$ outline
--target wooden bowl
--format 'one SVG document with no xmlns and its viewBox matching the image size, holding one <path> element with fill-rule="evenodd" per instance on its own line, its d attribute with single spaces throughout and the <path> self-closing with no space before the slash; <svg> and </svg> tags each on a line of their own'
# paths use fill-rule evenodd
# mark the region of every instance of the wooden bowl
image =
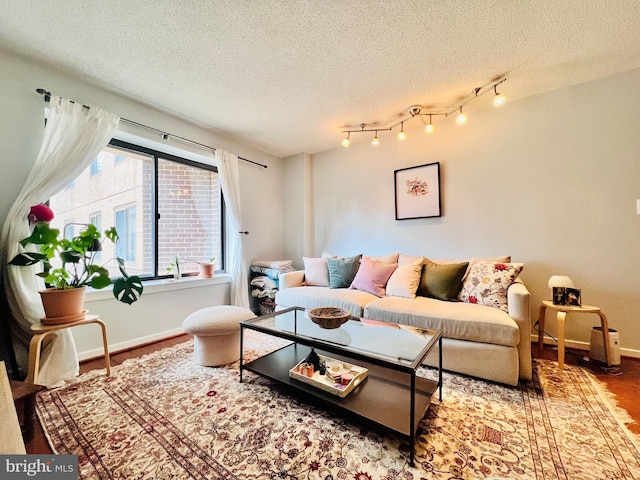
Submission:
<svg viewBox="0 0 640 480">
<path fill-rule="evenodd" d="M 334 329 L 339 327 L 343 324 L 348 321 L 351 316 L 351 312 L 345 309 L 334 307 L 322 307 L 309 310 L 308 314 L 312 321 L 323 329 Z"/>
</svg>

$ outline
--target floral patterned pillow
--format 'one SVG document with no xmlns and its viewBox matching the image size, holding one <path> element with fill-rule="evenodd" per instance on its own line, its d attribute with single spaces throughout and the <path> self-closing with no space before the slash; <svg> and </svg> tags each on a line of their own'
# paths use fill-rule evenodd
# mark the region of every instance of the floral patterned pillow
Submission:
<svg viewBox="0 0 640 480">
<path fill-rule="evenodd" d="M 506 312 L 508 311 L 507 300 L 507 289 L 515 280 L 524 267 L 523 263 L 508 263 L 481 261 L 471 262 L 468 273 L 463 283 L 458 299 L 463 302 L 480 304 L 500 309 Z"/>
</svg>

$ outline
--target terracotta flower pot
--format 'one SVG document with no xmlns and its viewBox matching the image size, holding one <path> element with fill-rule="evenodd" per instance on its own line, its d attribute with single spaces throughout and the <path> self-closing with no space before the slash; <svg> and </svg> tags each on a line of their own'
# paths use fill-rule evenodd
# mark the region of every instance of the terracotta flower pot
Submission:
<svg viewBox="0 0 640 480">
<path fill-rule="evenodd" d="M 86 286 L 81 288 L 59 289 L 53 288 L 39 291 L 45 312 L 45 317 L 41 320 L 45 324 L 57 324 L 73 322 L 84 318 L 87 311 L 83 309 L 86 290 Z"/>
<path fill-rule="evenodd" d="M 199 276 L 203 278 L 210 278 L 214 276 L 214 272 L 215 266 L 213 263 L 202 263 L 200 264 L 199 265 Z"/>
</svg>

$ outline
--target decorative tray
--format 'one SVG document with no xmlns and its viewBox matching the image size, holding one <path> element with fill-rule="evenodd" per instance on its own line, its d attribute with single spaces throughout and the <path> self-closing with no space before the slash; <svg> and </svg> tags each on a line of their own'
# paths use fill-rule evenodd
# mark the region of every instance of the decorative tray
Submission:
<svg viewBox="0 0 640 480">
<path fill-rule="evenodd" d="M 360 384 L 368 376 L 368 369 L 339 360 L 324 356 L 319 355 L 320 361 L 325 363 L 326 367 L 324 375 L 314 369 L 312 375 L 309 376 L 310 371 L 303 372 L 302 366 L 307 365 L 304 359 L 299 362 L 296 366 L 289 370 L 289 376 L 295 379 L 321 389 L 334 395 L 344 398 Z"/>
</svg>

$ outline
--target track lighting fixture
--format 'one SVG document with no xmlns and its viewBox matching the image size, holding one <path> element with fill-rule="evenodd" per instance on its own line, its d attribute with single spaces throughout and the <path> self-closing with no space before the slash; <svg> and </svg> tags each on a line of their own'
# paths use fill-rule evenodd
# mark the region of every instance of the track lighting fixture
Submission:
<svg viewBox="0 0 640 480">
<path fill-rule="evenodd" d="M 398 133 L 397 138 L 398 141 L 402 141 L 406 140 L 406 134 L 404 131 L 404 122 L 401 122 L 401 131 Z"/>
<path fill-rule="evenodd" d="M 380 140 L 378 136 L 378 132 L 383 131 L 391 131 L 396 127 L 400 126 L 400 130 L 397 135 L 397 141 L 405 141 L 407 136 L 404 130 L 404 122 L 416 116 L 429 116 L 429 121 L 424 130 L 425 134 L 432 134 L 435 130 L 433 123 L 433 116 L 441 116 L 446 118 L 457 112 L 456 123 L 463 126 L 467 121 L 467 116 L 463 112 L 463 107 L 483 94 L 493 90 L 494 94 L 494 106 L 501 106 L 506 101 L 506 97 L 497 91 L 497 86 L 506 81 L 506 78 L 500 78 L 481 87 L 474 88 L 471 94 L 460 103 L 443 111 L 424 111 L 422 105 L 413 105 L 406 110 L 403 118 L 401 114 L 394 118 L 402 117 L 397 122 L 387 128 L 382 124 L 373 124 L 374 128 L 365 128 L 369 124 L 363 123 L 359 124 L 360 129 L 346 127 L 342 132 L 348 135 L 342 140 L 341 145 L 346 148 L 350 146 L 350 133 L 375 132 L 371 145 L 375 147 L 380 145 Z"/>
<path fill-rule="evenodd" d="M 495 95 L 494 98 L 493 103 L 495 107 L 498 107 L 502 105 L 506 102 L 507 98 L 502 94 L 497 92 L 497 85 L 494 85 L 493 87 Z"/>
<path fill-rule="evenodd" d="M 459 125 L 464 125 L 467 121 L 467 116 L 463 113 L 462 108 L 462 106 L 460 106 L 459 109 L 459 113 L 457 117 L 456 118 L 456 123 Z"/>
</svg>

